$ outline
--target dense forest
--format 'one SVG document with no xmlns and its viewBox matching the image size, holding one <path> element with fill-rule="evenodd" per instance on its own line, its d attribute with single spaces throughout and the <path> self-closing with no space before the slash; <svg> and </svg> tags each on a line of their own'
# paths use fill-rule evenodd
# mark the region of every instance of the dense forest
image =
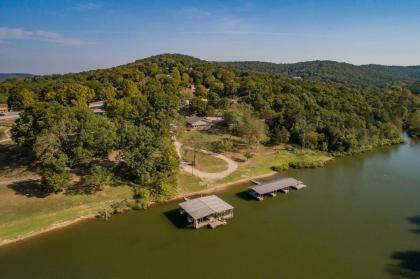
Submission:
<svg viewBox="0 0 420 279">
<path fill-rule="evenodd" d="M 256 72 L 287 76 L 313 81 L 322 81 L 343 84 L 349 86 L 363 87 L 373 86 L 382 88 L 399 82 L 405 82 L 413 93 L 420 94 L 420 66 L 394 66 L 372 65 L 364 65 L 358 66 L 346 63 L 341 63 L 333 61 L 313 61 L 290 64 L 279 64 L 266 62 L 250 61 L 242 62 L 223 62 L 223 64 L 241 72 Z"/>
<path fill-rule="evenodd" d="M 0 73 L 0 81 L 3 81 L 8 79 L 19 78 L 25 78 L 33 75 L 26 73 Z"/>
<path fill-rule="evenodd" d="M 268 145 L 284 143 L 330 152 L 334 154 L 347 154 L 363 151 L 376 146 L 401 142 L 403 129 L 408 129 L 412 136 L 418 136 L 420 129 L 420 100 L 404 82 L 397 82 L 381 87 L 357 87 L 320 80 L 295 80 L 286 76 L 252 72 L 237 71 L 221 63 L 203 61 L 189 56 L 168 54 L 151 57 L 118 67 L 71 74 L 28 77 L 24 79 L 11 79 L 0 83 L 0 95 L 6 96 L 10 108 L 23 111 L 12 132 L 14 141 L 40 164 L 43 185 L 48 191 L 55 192 L 60 190 L 70 183 L 70 173 L 77 171 L 82 177 L 88 191 L 100 190 L 103 181 L 113 177 L 141 185 L 140 195 L 171 196 L 175 190 L 178 161 L 172 141 L 172 135 L 185 111 L 196 115 L 224 116 L 226 130 L 231 133 L 241 133 L 249 135 L 249 143 L 261 142 Z M 105 100 L 104 114 L 94 114 L 87 105 L 98 100 Z M 257 139 L 256 134 L 265 134 Z"/>
</svg>

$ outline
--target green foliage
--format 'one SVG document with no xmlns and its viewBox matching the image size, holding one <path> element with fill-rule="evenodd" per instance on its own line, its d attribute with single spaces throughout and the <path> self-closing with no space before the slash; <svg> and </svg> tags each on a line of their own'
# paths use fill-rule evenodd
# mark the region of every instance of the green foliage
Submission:
<svg viewBox="0 0 420 279">
<path fill-rule="evenodd" d="M 285 162 L 284 163 L 277 165 L 271 167 L 272 170 L 277 172 L 281 172 L 285 171 L 289 169 L 289 164 Z"/>
<path fill-rule="evenodd" d="M 65 174 L 70 168 L 91 175 L 96 171 L 92 168 L 96 162 L 112 163 L 115 177 L 127 179 L 150 191 L 153 197 L 168 197 L 175 193 L 178 161 L 171 139 L 170 128 L 179 116 L 178 112 L 182 106 L 182 98 L 191 99 L 190 110 L 199 115 L 225 115 L 225 129 L 245 140 L 249 149 L 260 142 L 285 143 L 340 154 L 365 151 L 375 146 L 400 142 L 402 129 L 407 128 L 412 136 L 417 135 L 419 102 L 404 82 L 409 72 L 412 77 L 417 77 L 417 68 L 381 68 L 374 65 L 359 67 L 327 62 L 303 63 L 292 67 L 273 65 L 268 66 L 273 74 L 238 71 L 218 63 L 203 61 L 189 56 L 166 54 L 152 57 L 114 68 L 72 74 L 29 77 L 25 79 L 12 79 L 0 83 L 0 96 L 8 96 L 9 107 L 24 110 L 11 132 L 15 142 L 40 162 L 48 185 L 66 184 Z M 96 115 L 88 108 L 88 102 L 105 100 L 105 115 Z M 109 162 L 108 156 L 111 152 L 118 153 L 122 159 Z M 231 147 L 227 141 L 216 147 L 227 151 Z M 304 80 L 295 80 L 286 77 L 286 73 L 293 76 L 301 76 Z M 196 87 L 195 97 L 189 95 L 192 84 Z M 384 77 L 395 76 L 390 82 L 384 82 Z M 244 68 L 250 69 L 255 67 L 252 63 Z M 265 70 L 267 64 L 258 64 Z M 51 186 L 52 191 L 61 187 Z M 405 74 L 396 75 L 397 70 Z"/>
<path fill-rule="evenodd" d="M 407 67 L 399 66 L 365 65 L 358 66 L 346 63 L 341 63 L 333 61 L 313 61 L 290 64 L 278 64 L 266 62 L 250 61 L 242 62 L 224 62 L 223 64 L 241 72 L 253 72 L 268 73 L 276 75 L 293 77 L 317 82 L 322 81 L 330 83 L 344 84 L 348 86 L 366 87 L 373 86 L 383 87 L 399 81 L 403 81 L 411 84 L 412 91 L 418 93 L 418 82 L 420 79 L 420 66 L 411 66 Z"/>
<path fill-rule="evenodd" d="M 213 148 L 214 152 L 219 152 L 217 153 L 226 152 L 232 151 L 234 146 L 232 141 L 228 139 L 222 139 L 222 140 L 214 142 L 213 144 Z"/>
<path fill-rule="evenodd" d="M 86 176 L 84 182 L 84 187 L 88 189 L 90 191 L 89 192 L 93 193 L 97 191 L 103 190 L 105 186 L 110 184 L 113 178 L 113 175 L 111 171 L 104 167 L 99 166 L 95 166 L 91 168 L 89 175 Z"/>
<path fill-rule="evenodd" d="M 134 196 L 135 200 L 136 198 L 136 207 L 139 209 L 147 209 L 150 205 L 152 202 L 151 193 L 149 189 L 145 188 L 138 187 L 135 189 Z"/>
<path fill-rule="evenodd" d="M 206 116 L 207 106 L 207 102 L 204 101 L 197 97 L 193 97 L 190 104 L 190 108 L 191 112 L 199 116 Z"/>
<path fill-rule="evenodd" d="M 66 165 L 67 161 L 67 157 L 64 155 L 59 155 L 61 156 L 48 158 L 43 164 L 41 175 L 41 186 L 44 191 L 48 193 L 56 192 L 60 191 L 64 189 L 69 185 L 70 179 L 70 174 L 68 169 Z"/>
<path fill-rule="evenodd" d="M 411 136 L 415 138 L 416 138 L 420 137 L 420 110 L 418 110 L 414 113 L 413 113 L 409 120 L 408 126 L 408 130 Z"/>
<path fill-rule="evenodd" d="M 308 168 L 316 168 L 324 166 L 326 162 L 324 161 L 291 161 L 293 162 L 289 162 L 289 167 L 297 169 Z"/>
<path fill-rule="evenodd" d="M 266 140 L 267 138 L 267 128 L 264 122 L 260 119 L 253 115 L 250 107 L 245 105 L 235 105 L 225 112 L 224 117 L 224 123 L 228 130 L 232 133 L 239 136 L 243 137 L 249 145 L 255 145 Z"/>
</svg>

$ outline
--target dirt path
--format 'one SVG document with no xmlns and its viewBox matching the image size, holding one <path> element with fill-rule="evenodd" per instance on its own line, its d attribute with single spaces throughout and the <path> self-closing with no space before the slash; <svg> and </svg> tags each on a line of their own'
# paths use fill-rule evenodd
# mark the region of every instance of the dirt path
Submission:
<svg viewBox="0 0 420 279">
<path fill-rule="evenodd" d="M 182 160 L 181 151 L 182 144 L 176 140 L 174 144 L 178 155 L 181 161 L 180 168 L 188 173 L 189 173 L 202 179 L 209 180 L 221 179 L 228 176 L 236 170 L 238 166 L 236 162 L 229 158 L 221 154 L 215 153 L 209 151 L 203 150 L 199 151 L 222 160 L 226 162 L 228 166 L 226 170 L 222 171 L 223 172 L 212 173 L 201 171 L 196 168 L 194 168 L 186 163 Z"/>
<path fill-rule="evenodd" d="M 11 141 L 10 128 L 9 128 L 4 131 L 4 132 L 6 136 L 6 139 L 0 140 L 0 143 L 4 142 Z"/>
</svg>

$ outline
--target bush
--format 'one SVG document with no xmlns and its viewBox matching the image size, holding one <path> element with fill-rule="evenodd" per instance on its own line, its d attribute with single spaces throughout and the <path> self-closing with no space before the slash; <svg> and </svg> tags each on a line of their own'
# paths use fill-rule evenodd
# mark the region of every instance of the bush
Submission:
<svg viewBox="0 0 420 279">
<path fill-rule="evenodd" d="M 119 214 L 123 213 L 131 208 L 128 200 L 127 199 L 123 199 L 125 200 L 117 201 L 113 202 L 111 205 L 111 214 Z"/>
<path fill-rule="evenodd" d="M 309 168 L 316 168 L 321 167 L 325 165 L 325 161 L 293 161 L 288 163 L 289 167 L 296 169 Z"/>
<path fill-rule="evenodd" d="M 213 143 L 213 151 L 216 152 L 220 153 L 223 152 L 227 152 L 232 151 L 233 147 L 233 144 L 231 140 L 227 139 L 222 139 L 224 140 L 218 141 Z"/>
<path fill-rule="evenodd" d="M 105 168 L 100 166 L 96 166 L 91 169 L 90 173 L 87 177 L 86 175 L 84 186 L 88 188 L 90 192 L 94 192 L 98 191 L 103 190 L 104 187 L 112 181 L 113 176 L 112 172 Z"/>
<path fill-rule="evenodd" d="M 135 190 L 134 197 L 136 200 L 135 208 L 138 209 L 146 209 L 150 206 L 151 202 L 151 195 L 150 190 L 149 190 L 145 188 L 136 188 Z"/>
<path fill-rule="evenodd" d="M 285 170 L 289 169 L 289 164 L 285 163 L 282 163 L 282 164 L 274 166 L 271 166 L 271 169 L 274 171 L 278 172 L 287 171 Z"/>
</svg>

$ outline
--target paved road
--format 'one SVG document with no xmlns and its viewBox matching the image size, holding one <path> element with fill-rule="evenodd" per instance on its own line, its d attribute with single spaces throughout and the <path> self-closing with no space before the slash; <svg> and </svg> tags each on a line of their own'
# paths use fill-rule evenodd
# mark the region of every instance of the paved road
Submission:
<svg viewBox="0 0 420 279">
<path fill-rule="evenodd" d="M 224 161 L 228 164 L 228 168 L 222 172 L 212 173 L 201 171 L 182 161 L 181 151 L 182 143 L 175 141 L 175 147 L 178 155 L 181 161 L 180 165 L 181 169 L 189 173 L 202 179 L 209 180 L 221 179 L 228 176 L 236 170 L 238 166 L 236 162 L 229 158 L 221 154 L 214 153 L 204 150 L 199 151 L 212 156 L 220 159 Z"/>
</svg>

